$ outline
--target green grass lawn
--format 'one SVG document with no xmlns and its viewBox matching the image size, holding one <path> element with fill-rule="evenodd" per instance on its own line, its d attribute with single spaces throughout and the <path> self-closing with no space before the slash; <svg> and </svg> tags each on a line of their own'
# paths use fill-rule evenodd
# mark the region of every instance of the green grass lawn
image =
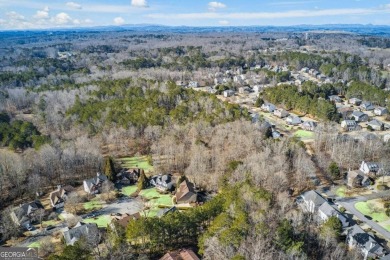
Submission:
<svg viewBox="0 0 390 260">
<path fill-rule="evenodd" d="M 46 227 L 50 225 L 54 225 L 53 226 L 58 224 L 60 221 L 56 220 L 49 220 L 47 221 L 43 221 L 42 224 L 43 227 Z"/>
<path fill-rule="evenodd" d="M 379 222 L 385 221 L 390 219 L 385 213 L 383 209 L 380 209 L 380 212 L 376 213 L 371 213 L 368 207 L 367 208 L 367 203 L 370 202 L 370 201 L 366 202 L 359 202 L 355 204 L 355 208 L 363 214 L 372 218 L 372 220 Z"/>
<path fill-rule="evenodd" d="M 340 186 L 342 187 L 338 187 L 335 192 L 338 197 L 346 197 L 346 194 L 345 193 L 347 188 L 344 186 Z"/>
<path fill-rule="evenodd" d="M 83 222 L 88 223 L 95 223 L 99 226 L 97 227 L 102 227 L 106 228 L 107 226 L 111 221 L 111 220 L 110 216 L 106 215 L 100 215 L 102 216 L 98 216 L 95 220 L 94 218 L 84 219 Z"/>
<path fill-rule="evenodd" d="M 299 130 L 295 132 L 294 135 L 295 136 L 301 138 L 312 138 L 314 137 L 314 133 L 309 131 L 301 130 Z"/>
<path fill-rule="evenodd" d="M 390 232 L 390 224 L 386 224 L 388 225 L 381 225 L 382 227 L 386 229 L 386 230 Z"/>
<path fill-rule="evenodd" d="M 88 202 L 86 202 L 82 205 L 85 207 L 83 208 L 87 210 L 100 209 L 102 208 L 102 202 L 98 200 L 92 200 Z"/>
<path fill-rule="evenodd" d="M 143 156 L 139 157 L 129 157 L 121 158 L 117 159 L 121 162 L 122 162 L 123 167 L 130 168 L 140 168 L 145 170 L 145 172 L 149 172 L 153 171 L 153 166 L 149 164 L 148 159 L 147 161 L 147 156 Z"/>
<path fill-rule="evenodd" d="M 133 185 L 131 186 L 127 186 L 122 188 L 122 194 L 127 195 L 125 196 L 130 196 L 137 191 L 137 187 L 138 189 L 137 185 Z"/>
<path fill-rule="evenodd" d="M 168 194 L 159 194 L 155 188 L 151 188 L 149 189 L 143 190 L 138 194 L 141 196 L 145 198 L 149 199 L 149 205 L 151 205 L 150 209 L 146 211 L 147 215 L 147 216 L 152 217 L 156 216 L 158 212 L 163 208 L 158 207 L 161 206 L 174 206 L 174 204 L 172 200 L 172 196 Z"/>
<path fill-rule="evenodd" d="M 40 247 L 40 242 L 38 241 L 36 241 L 28 245 L 28 247 Z"/>
</svg>

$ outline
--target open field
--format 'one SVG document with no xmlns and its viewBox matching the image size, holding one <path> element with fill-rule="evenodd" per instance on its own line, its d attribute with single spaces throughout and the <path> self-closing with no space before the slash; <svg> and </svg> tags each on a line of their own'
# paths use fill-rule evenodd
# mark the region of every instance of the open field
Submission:
<svg viewBox="0 0 390 260">
<path fill-rule="evenodd" d="M 40 241 L 36 241 L 28 245 L 28 247 L 38 247 L 39 249 L 40 245 Z"/>
<path fill-rule="evenodd" d="M 148 173 L 153 171 L 153 166 L 149 164 L 147 156 L 142 156 L 138 157 L 131 157 L 119 158 L 118 161 L 120 161 L 123 167 L 128 168 L 139 168 L 143 169 Z"/>
</svg>

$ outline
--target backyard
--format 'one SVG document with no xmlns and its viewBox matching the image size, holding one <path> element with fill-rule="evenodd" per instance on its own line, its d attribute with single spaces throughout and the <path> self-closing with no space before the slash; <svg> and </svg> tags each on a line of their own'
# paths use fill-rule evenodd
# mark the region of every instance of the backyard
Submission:
<svg viewBox="0 0 390 260">
<path fill-rule="evenodd" d="M 312 139 L 314 137 L 314 133 L 309 131 L 301 130 L 299 130 L 295 132 L 294 135 L 295 136 L 302 139 Z"/>
<path fill-rule="evenodd" d="M 173 199 L 172 201 L 172 196 L 168 194 L 159 194 L 155 188 L 151 188 L 149 189 L 143 190 L 138 194 L 143 198 L 144 198 L 148 200 L 145 204 L 150 208 L 145 212 L 147 216 L 152 217 L 156 216 L 159 211 L 163 208 L 174 206 Z"/>
<path fill-rule="evenodd" d="M 140 168 L 144 170 L 146 172 L 144 173 L 149 173 L 153 171 L 153 166 L 150 164 L 147 156 L 141 156 L 137 157 L 129 157 L 119 158 L 118 160 L 124 168 Z"/>
</svg>

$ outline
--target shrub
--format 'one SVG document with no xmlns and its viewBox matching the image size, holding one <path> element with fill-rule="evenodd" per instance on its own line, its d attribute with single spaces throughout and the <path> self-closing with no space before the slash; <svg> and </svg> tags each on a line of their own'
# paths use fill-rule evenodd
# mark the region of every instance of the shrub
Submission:
<svg viewBox="0 0 390 260">
<path fill-rule="evenodd" d="M 378 183 L 377 188 L 379 191 L 383 191 L 388 189 L 388 186 L 383 184 L 379 184 Z"/>
<path fill-rule="evenodd" d="M 340 212 L 345 213 L 346 211 L 347 210 L 343 207 L 340 207 Z"/>
</svg>

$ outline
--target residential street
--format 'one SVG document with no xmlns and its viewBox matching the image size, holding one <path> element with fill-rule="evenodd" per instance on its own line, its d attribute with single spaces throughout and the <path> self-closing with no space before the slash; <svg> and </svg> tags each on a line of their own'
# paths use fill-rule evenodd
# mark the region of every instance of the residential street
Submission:
<svg viewBox="0 0 390 260">
<path fill-rule="evenodd" d="M 380 198 L 386 195 L 390 195 L 390 191 L 386 191 L 384 192 L 376 193 L 364 196 L 362 196 L 351 198 L 344 198 L 336 199 L 336 201 L 334 201 L 344 207 L 348 211 L 354 215 L 360 220 L 367 224 L 369 226 L 374 230 L 379 233 L 388 240 L 390 240 L 390 232 L 385 229 L 376 222 L 367 218 L 354 207 L 357 202 L 370 200 Z"/>
</svg>

